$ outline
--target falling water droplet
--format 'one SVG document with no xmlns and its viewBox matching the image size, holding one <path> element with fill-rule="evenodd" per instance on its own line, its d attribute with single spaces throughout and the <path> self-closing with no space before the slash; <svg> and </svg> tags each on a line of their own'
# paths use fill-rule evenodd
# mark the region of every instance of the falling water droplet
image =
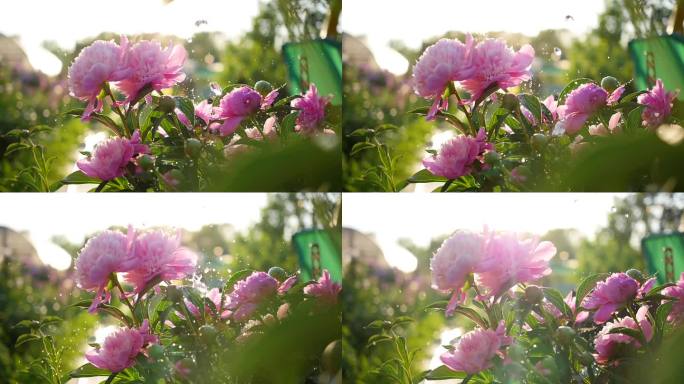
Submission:
<svg viewBox="0 0 684 384">
<path fill-rule="evenodd" d="M 199 19 L 201 20 L 194 21 L 196 22 L 194 23 L 196 27 L 201 27 L 199 26 L 204 25 L 208 24 L 207 20 L 203 19 Z"/>
<path fill-rule="evenodd" d="M 562 54 L 562 52 L 561 48 L 557 47 L 554 47 L 554 55 L 557 55 L 555 56 L 560 57 Z"/>
<path fill-rule="evenodd" d="M 210 88 L 212 92 L 213 93 L 218 96 L 219 96 L 222 94 L 222 90 L 219 84 L 215 82 L 211 82 L 210 84 Z"/>
</svg>

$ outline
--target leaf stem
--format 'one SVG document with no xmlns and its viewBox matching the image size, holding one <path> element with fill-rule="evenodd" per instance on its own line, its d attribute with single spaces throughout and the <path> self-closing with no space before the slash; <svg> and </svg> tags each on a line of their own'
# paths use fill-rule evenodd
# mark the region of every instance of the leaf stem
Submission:
<svg viewBox="0 0 684 384">
<path fill-rule="evenodd" d="M 131 304 L 126 295 L 124 290 L 115 274 L 112 274 L 111 278 L 117 288 L 120 290 L 121 294 L 121 298 L 128 307 L 130 311 L 135 325 L 137 326 L 139 323 L 135 313 L 134 307 Z"/>
</svg>

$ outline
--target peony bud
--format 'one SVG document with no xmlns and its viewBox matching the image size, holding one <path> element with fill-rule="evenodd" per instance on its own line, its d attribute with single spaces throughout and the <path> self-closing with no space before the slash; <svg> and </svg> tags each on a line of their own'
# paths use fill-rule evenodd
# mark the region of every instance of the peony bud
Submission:
<svg viewBox="0 0 684 384">
<path fill-rule="evenodd" d="M 321 360 L 321 365 L 323 370 L 331 374 L 334 374 L 339 371 L 341 366 L 342 352 L 342 346 L 340 340 L 335 340 L 327 345 L 323 352 Z"/>
<path fill-rule="evenodd" d="M 576 335 L 576 333 L 574 329 L 570 327 L 566 326 L 560 326 L 556 331 L 556 337 L 559 343 L 565 345 L 569 345 L 574 339 Z"/>
<path fill-rule="evenodd" d="M 154 344 L 148 348 L 148 350 L 149 356 L 156 360 L 160 360 L 164 358 L 164 347 L 158 344 Z"/>
<path fill-rule="evenodd" d="M 202 147 L 202 143 L 197 139 L 193 138 L 190 138 L 185 141 L 185 154 L 189 157 L 194 158 L 198 157 L 201 151 Z"/>
<path fill-rule="evenodd" d="M 545 135 L 541 133 L 537 133 L 532 136 L 532 145 L 534 149 L 540 150 L 544 148 L 548 142 L 548 137 Z"/>
<path fill-rule="evenodd" d="M 281 282 L 288 278 L 288 276 L 286 272 L 283 268 L 275 266 L 276 267 L 271 267 L 268 271 L 268 275 L 269 275 L 277 280 Z"/>
<path fill-rule="evenodd" d="M 636 280 L 641 283 L 642 283 L 645 281 L 645 277 L 643 275 L 639 270 L 635 269 L 629 269 L 626 273 L 628 276 Z"/>
<path fill-rule="evenodd" d="M 497 152 L 493 151 L 489 151 L 485 153 L 484 158 L 485 162 L 490 165 L 494 165 L 498 164 L 501 159 L 501 157 Z"/>
<path fill-rule="evenodd" d="M 143 155 L 139 157 L 138 156 L 137 162 L 138 160 L 138 164 L 142 169 L 147 171 L 152 169 L 153 168 L 155 164 L 155 158 L 149 155 Z"/>
<path fill-rule="evenodd" d="M 166 294 L 168 299 L 173 302 L 179 302 L 182 300 L 183 296 L 179 289 L 174 285 L 169 285 L 166 289 Z"/>
<path fill-rule="evenodd" d="M 617 79 L 615 77 L 611 76 L 605 76 L 601 81 L 601 87 L 607 91 L 612 92 L 619 87 L 619 83 Z"/>
<path fill-rule="evenodd" d="M 170 96 L 162 96 L 159 100 L 159 105 L 157 109 L 162 112 L 165 113 L 170 113 L 174 111 L 176 107 L 176 104 L 174 98 Z"/>
<path fill-rule="evenodd" d="M 269 93 L 273 90 L 273 86 L 268 82 L 263 80 L 260 80 L 255 83 L 254 89 L 263 96 L 267 95 Z"/>
<path fill-rule="evenodd" d="M 504 108 L 510 111 L 516 111 L 519 106 L 519 101 L 518 99 L 515 95 L 508 93 L 503 96 L 502 104 L 503 108 Z"/>
<path fill-rule="evenodd" d="M 531 304 L 535 304 L 540 302 L 543 298 L 543 294 L 542 290 L 538 286 L 530 285 L 525 288 L 525 299 Z"/>
<path fill-rule="evenodd" d="M 216 340 L 217 335 L 217 331 L 215 327 L 207 324 L 202 326 L 199 329 L 199 335 L 202 342 L 206 344 L 210 344 L 215 342 Z"/>
</svg>

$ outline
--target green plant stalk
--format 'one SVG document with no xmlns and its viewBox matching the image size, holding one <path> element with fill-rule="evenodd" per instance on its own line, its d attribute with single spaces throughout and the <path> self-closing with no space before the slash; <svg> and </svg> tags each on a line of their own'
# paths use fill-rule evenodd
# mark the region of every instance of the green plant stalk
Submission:
<svg viewBox="0 0 684 384">
<path fill-rule="evenodd" d="M 118 106 L 116 99 L 113 94 L 108 84 L 109 83 L 105 83 L 104 87 L 103 87 L 107 95 L 111 98 L 112 102 L 112 108 L 119 116 L 121 120 L 122 124 L 124 128 L 124 132 L 127 137 L 130 137 L 132 133 L 127 125 L 127 121 L 126 117 Z"/>
<path fill-rule="evenodd" d="M 449 92 L 456 96 L 458 103 L 458 108 L 465 114 L 469 124 L 469 127 L 468 132 L 474 136 L 477 134 L 477 128 L 475 127 L 473 123 L 471 114 L 467 109 L 462 103 L 462 100 L 459 95 L 457 91 L 454 90 L 453 92 Z"/>
<path fill-rule="evenodd" d="M 121 299 L 128 307 L 131 313 L 134 323 L 137 327 L 140 323 L 140 322 L 137 317 L 133 306 L 128 299 L 123 288 L 118 280 L 118 279 L 115 274 L 112 274 L 110 278 L 111 278 L 117 288 L 120 290 L 121 294 Z"/>
</svg>

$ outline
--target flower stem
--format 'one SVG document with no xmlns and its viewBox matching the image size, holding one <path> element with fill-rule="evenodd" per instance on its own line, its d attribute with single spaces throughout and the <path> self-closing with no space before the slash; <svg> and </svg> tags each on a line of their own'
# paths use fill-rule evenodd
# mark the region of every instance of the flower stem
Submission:
<svg viewBox="0 0 684 384">
<path fill-rule="evenodd" d="M 115 285 L 120 291 L 121 293 L 121 299 L 128 307 L 130 311 L 135 325 L 137 326 L 139 323 L 137 318 L 135 312 L 134 308 L 128 299 L 123 288 L 118 280 L 118 279 L 114 273 L 111 278 Z"/>
<path fill-rule="evenodd" d="M 117 102 L 110 88 L 108 83 L 105 83 L 104 88 L 105 91 L 107 95 L 111 98 L 112 102 L 112 110 L 114 110 L 119 116 L 122 122 L 123 128 L 124 126 L 124 131 L 126 136 L 130 136 L 131 133 L 127 125 L 125 116 L 117 104 Z"/>
<path fill-rule="evenodd" d="M 454 90 L 453 93 L 456 97 L 458 102 L 458 108 L 463 111 L 466 116 L 467 119 L 470 127 L 469 132 L 474 134 L 475 135 L 476 135 L 477 129 L 474 125 L 472 119 L 471 113 L 465 107 L 462 103 L 462 100 L 459 95 L 457 91 Z"/>
</svg>

